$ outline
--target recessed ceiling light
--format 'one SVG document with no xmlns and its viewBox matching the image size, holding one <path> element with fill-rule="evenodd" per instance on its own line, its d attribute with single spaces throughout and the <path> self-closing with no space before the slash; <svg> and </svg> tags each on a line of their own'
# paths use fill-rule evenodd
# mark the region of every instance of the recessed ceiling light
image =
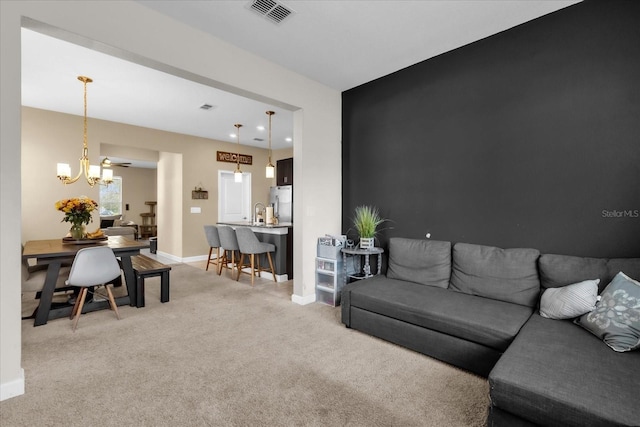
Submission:
<svg viewBox="0 0 640 427">
<path fill-rule="evenodd" d="M 261 125 L 259 125 L 258 127 L 257 125 L 257 130 L 262 131 L 266 130 L 265 129 L 265 127 Z"/>
<path fill-rule="evenodd" d="M 232 133 L 228 135 L 232 138 L 236 138 L 237 135 L 234 133 Z"/>
<path fill-rule="evenodd" d="M 290 137 L 288 137 L 284 139 L 286 140 L 284 141 L 288 142 L 292 142 L 292 138 Z"/>
</svg>

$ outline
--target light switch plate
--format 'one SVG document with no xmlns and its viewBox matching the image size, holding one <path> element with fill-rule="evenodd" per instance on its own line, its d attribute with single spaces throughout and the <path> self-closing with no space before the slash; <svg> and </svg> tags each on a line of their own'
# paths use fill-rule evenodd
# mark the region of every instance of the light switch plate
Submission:
<svg viewBox="0 0 640 427">
<path fill-rule="evenodd" d="M 197 213 L 197 214 L 201 213 L 201 207 L 191 207 L 190 210 L 191 213 Z"/>
</svg>

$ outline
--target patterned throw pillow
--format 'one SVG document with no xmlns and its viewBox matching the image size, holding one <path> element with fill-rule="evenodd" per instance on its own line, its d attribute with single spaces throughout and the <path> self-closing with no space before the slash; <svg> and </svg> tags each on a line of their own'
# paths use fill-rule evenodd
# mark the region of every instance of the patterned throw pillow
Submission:
<svg viewBox="0 0 640 427">
<path fill-rule="evenodd" d="M 640 283 L 626 276 L 623 272 L 619 272 L 604 290 L 601 295 L 601 299 L 594 310 L 584 315 L 574 322 L 600 338 L 610 347 L 617 352 L 631 351 L 640 348 Z"/>
<path fill-rule="evenodd" d="M 598 292 L 598 286 L 600 279 L 588 280 L 566 286 L 546 289 L 541 296 L 540 307 L 540 316 L 551 319 L 569 319 L 577 317 L 594 310 L 599 299 Z"/>
</svg>

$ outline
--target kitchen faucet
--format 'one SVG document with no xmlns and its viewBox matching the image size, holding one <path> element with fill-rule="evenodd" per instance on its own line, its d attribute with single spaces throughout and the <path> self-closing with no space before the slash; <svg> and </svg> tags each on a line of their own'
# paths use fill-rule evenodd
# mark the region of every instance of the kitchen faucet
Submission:
<svg viewBox="0 0 640 427">
<path fill-rule="evenodd" d="M 265 211 L 265 206 L 262 202 L 258 202 L 254 204 L 253 213 L 253 222 L 252 220 L 253 225 L 260 225 L 258 222 L 258 214 L 259 214 Z M 258 210 L 258 206 L 262 206 L 262 209 Z M 263 220 L 263 225 L 264 223 L 264 218 Z"/>
</svg>

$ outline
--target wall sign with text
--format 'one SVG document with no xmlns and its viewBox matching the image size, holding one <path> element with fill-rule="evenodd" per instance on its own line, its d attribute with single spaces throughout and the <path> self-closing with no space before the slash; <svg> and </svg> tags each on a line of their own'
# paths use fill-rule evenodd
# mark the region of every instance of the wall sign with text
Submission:
<svg viewBox="0 0 640 427">
<path fill-rule="evenodd" d="M 239 163 L 241 164 L 252 165 L 252 156 L 250 155 L 234 153 L 229 152 L 217 151 L 217 161 L 224 162 L 237 163 L 237 158 L 239 155 Z"/>
</svg>

